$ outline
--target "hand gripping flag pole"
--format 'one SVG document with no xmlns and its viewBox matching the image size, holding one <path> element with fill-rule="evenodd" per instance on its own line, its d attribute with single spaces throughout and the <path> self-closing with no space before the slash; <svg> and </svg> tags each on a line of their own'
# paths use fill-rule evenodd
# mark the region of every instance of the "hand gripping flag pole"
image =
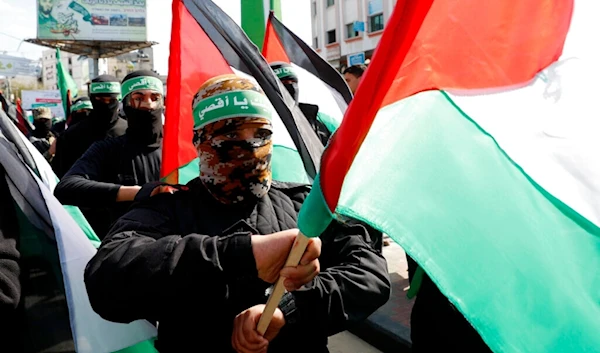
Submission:
<svg viewBox="0 0 600 353">
<path fill-rule="evenodd" d="M 266 306 L 260 319 L 257 328 L 259 334 L 264 335 L 272 319 L 274 313 L 282 298 L 285 293 L 284 278 L 280 276 L 267 302 Z M 298 265 L 308 245 L 310 238 L 299 232 L 298 233 L 284 267 L 292 267 Z"/>
</svg>

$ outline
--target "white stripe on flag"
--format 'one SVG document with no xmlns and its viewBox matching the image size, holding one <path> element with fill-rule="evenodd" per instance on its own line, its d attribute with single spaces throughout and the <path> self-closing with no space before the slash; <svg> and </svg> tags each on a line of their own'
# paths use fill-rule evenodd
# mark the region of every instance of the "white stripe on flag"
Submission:
<svg viewBox="0 0 600 353">
<path fill-rule="evenodd" d="M 333 117 L 339 124 L 342 121 L 347 105 L 341 94 L 314 75 L 296 64 L 292 63 L 294 70 L 298 77 L 299 97 L 299 102 L 313 104 L 319 106 L 319 111 Z"/>
<path fill-rule="evenodd" d="M 598 151 L 600 151 L 600 112 L 597 102 L 597 85 L 600 80 L 600 75 L 594 64 L 587 65 L 584 60 L 570 59 L 557 62 L 541 72 L 525 87 L 493 93 L 472 92 L 455 92 L 449 96 L 461 110 L 495 138 L 500 147 L 536 182 L 548 192 L 600 227 L 600 163 L 598 163 Z"/>
<path fill-rule="evenodd" d="M 157 336 L 156 330 L 149 322 L 141 320 L 128 324 L 122 324 L 106 321 L 94 312 L 89 301 L 83 278 L 84 270 L 88 262 L 94 255 L 96 251 L 89 240 L 63 207 L 38 177 L 34 175 L 47 205 L 54 227 L 65 285 L 66 294 L 69 310 L 71 327 L 76 347 L 76 351 L 80 353 L 114 352 Z"/>
</svg>

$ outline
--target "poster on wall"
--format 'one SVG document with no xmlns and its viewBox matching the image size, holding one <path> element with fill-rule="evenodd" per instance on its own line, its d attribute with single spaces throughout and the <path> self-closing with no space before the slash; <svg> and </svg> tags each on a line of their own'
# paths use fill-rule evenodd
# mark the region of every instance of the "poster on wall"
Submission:
<svg viewBox="0 0 600 353">
<path fill-rule="evenodd" d="M 147 40 L 146 17 L 146 0 L 36 0 L 38 5 L 38 14 L 37 35 L 38 39 L 45 39 L 123 41 L 136 41 L 143 42 Z"/>
<path fill-rule="evenodd" d="M 65 117 L 61 96 L 59 90 L 23 90 L 21 93 L 21 99 L 22 109 L 29 110 L 40 107 L 47 107 L 51 110 L 53 117 Z"/>
</svg>

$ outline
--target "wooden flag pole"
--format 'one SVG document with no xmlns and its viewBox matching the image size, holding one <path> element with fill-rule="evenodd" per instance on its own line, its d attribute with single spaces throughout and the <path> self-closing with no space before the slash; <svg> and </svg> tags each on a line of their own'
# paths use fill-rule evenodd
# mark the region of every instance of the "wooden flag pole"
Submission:
<svg viewBox="0 0 600 353">
<path fill-rule="evenodd" d="M 257 330 L 259 334 L 264 335 L 272 319 L 273 315 L 281 300 L 285 292 L 284 281 L 283 277 L 280 276 L 268 300 L 265 308 L 258 323 Z M 285 267 L 296 266 L 298 265 L 307 247 L 310 238 L 299 232 L 295 240 L 289 255 L 285 263 Z"/>
</svg>

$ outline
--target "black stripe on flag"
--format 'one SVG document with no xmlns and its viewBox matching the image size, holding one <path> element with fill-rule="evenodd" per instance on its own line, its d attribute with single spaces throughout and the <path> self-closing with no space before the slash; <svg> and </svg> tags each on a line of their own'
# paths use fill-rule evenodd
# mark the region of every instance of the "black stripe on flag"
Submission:
<svg viewBox="0 0 600 353">
<path fill-rule="evenodd" d="M 352 99 L 352 95 L 350 90 L 340 73 L 336 70 L 317 53 L 301 39 L 297 36 L 275 17 L 272 11 L 269 18 L 279 39 L 291 62 L 301 67 L 314 75 L 338 92 L 339 92 L 348 105 Z"/>
<path fill-rule="evenodd" d="M 185 6 L 221 53 L 230 66 L 251 76 L 257 81 L 273 105 L 286 127 L 303 161 L 307 173 L 314 179 L 319 168 L 320 158 L 323 151 L 323 147 L 307 121 L 297 107 L 290 109 L 282 97 L 283 87 L 258 49 L 248 38 L 241 28 L 224 12 L 210 0 L 182 0 Z"/>
</svg>

